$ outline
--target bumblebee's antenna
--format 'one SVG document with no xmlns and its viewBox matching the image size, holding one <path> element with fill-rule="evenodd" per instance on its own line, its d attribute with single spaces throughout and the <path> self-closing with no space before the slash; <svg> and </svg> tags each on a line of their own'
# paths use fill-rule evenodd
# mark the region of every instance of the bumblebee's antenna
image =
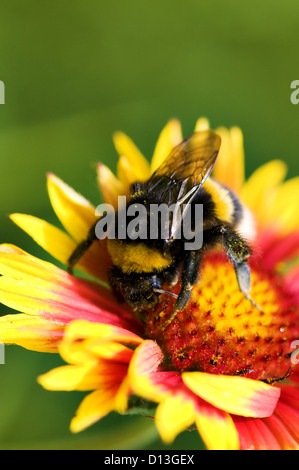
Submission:
<svg viewBox="0 0 299 470">
<path fill-rule="evenodd" d="M 162 293 L 167 294 L 175 298 L 176 300 L 178 297 L 179 296 L 171 292 L 167 291 L 163 289 L 153 288 L 153 291 L 159 293 L 164 294 Z"/>
</svg>

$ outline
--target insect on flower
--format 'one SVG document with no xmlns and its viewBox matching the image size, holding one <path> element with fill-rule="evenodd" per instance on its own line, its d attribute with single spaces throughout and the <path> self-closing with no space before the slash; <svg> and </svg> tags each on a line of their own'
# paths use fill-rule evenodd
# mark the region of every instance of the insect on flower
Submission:
<svg viewBox="0 0 299 470">
<path fill-rule="evenodd" d="M 185 308 L 190 298 L 192 288 L 197 283 L 203 256 L 206 251 L 218 244 L 222 245 L 233 265 L 241 292 L 256 306 L 249 294 L 251 289 L 250 272 L 247 262 L 250 256 L 250 248 L 241 233 L 249 213 L 234 193 L 224 185 L 213 180 L 210 176 L 217 158 L 221 142 L 219 135 L 211 129 L 196 132 L 175 147 L 165 160 L 147 181 L 132 183 L 127 203 L 127 213 L 133 213 L 138 204 L 143 204 L 146 209 L 146 219 L 149 219 L 152 207 L 174 207 L 174 211 L 169 211 L 167 223 L 169 229 L 167 237 L 162 237 L 163 224 L 159 218 L 159 238 L 132 238 L 128 236 L 124 239 L 108 239 L 107 246 L 113 264 L 109 274 L 110 282 L 116 294 L 122 296 L 137 312 L 144 307 L 149 308 L 157 304 L 160 293 L 167 293 L 177 298 L 172 313 L 165 323 L 164 327 L 171 323 L 177 313 Z M 186 243 L 188 239 L 184 231 L 182 237 L 182 226 L 188 217 L 194 234 L 198 215 L 195 208 L 199 206 L 203 208 L 201 227 L 203 242 L 199 249 L 190 249 Z M 70 271 L 97 237 L 94 225 L 86 238 L 80 243 L 69 259 Z M 182 284 L 178 295 L 169 292 L 178 281 Z M 122 223 L 117 218 L 116 225 Z"/>
<path fill-rule="evenodd" d="M 98 180 L 104 203 L 113 207 L 119 227 L 122 223 L 119 198 L 126 202 L 126 209 L 132 209 L 141 201 L 150 217 L 152 202 L 170 208 L 173 204 L 181 210 L 169 211 L 169 236 L 122 239 L 117 229 L 117 238 L 95 239 L 95 228 L 100 221 L 95 206 L 53 174 L 48 175 L 47 185 L 52 206 L 64 230 L 34 216 L 16 213 L 10 218 L 63 266 L 74 265 L 79 274 L 74 276 L 52 263 L 38 258 L 11 244 L 0 244 L 0 302 L 18 312 L 0 317 L 0 341 L 4 344 L 15 344 L 34 351 L 59 353 L 65 364 L 39 376 L 38 381 L 46 390 L 87 391 L 70 424 L 71 432 L 80 432 L 110 413 L 140 412 L 141 402 L 144 415 L 155 417 L 155 424 L 164 444 L 171 443 L 179 433 L 190 427 L 198 429 L 207 449 L 299 449 L 298 413 L 299 379 L 296 348 L 299 337 L 299 267 L 298 263 L 299 245 L 299 177 L 284 181 L 287 168 L 283 161 L 273 160 L 259 168 L 246 180 L 242 130 L 236 127 L 229 130 L 222 127 L 212 132 L 205 117 L 196 122 L 193 135 L 183 142 L 180 121 L 172 120 L 162 129 L 150 163 L 127 135 L 121 132 L 114 133 L 113 140 L 119 156 L 116 175 L 102 163 L 98 163 Z M 185 250 L 187 237 L 180 239 L 178 233 L 191 217 L 191 232 L 196 230 L 196 207 L 203 206 L 203 246 Z M 140 315 L 124 302 L 120 304 L 109 287 L 109 279 L 117 293 L 137 309 Z M 124 227 L 130 235 L 129 218 Z M 180 311 L 176 311 L 178 303 L 186 306 Z M 157 228 L 163 229 L 162 218 Z M 80 272 L 92 278 L 80 277 Z"/>
</svg>

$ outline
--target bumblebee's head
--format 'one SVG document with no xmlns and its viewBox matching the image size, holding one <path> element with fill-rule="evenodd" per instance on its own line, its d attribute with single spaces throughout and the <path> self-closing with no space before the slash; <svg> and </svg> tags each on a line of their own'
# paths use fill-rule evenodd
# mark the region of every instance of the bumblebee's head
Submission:
<svg viewBox="0 0 299 470">
<path fill-rule="evenodd" d="M 117 293 L 121 295 L 129 305 L 136 310 L 140 311 L 144 308 L 153 308 L 159 299 L 159 291 L 155 292 L 155 276 L 146 274 L 145 273 L 141 274 L 132 273 L 128 274 L 124 273 L 120 268 L 113 266 L 110 270 L 110 280 Z"/>
</svg>

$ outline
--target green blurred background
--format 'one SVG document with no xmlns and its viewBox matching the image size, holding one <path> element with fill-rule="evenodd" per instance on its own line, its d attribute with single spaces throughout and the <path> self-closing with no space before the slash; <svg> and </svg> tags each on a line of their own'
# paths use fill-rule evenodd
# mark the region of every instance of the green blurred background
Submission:
<svg viewBox="0 0 299 470">
<path fill-rule="evenodd" d="M 8 220 L 8 214 L 15 212 L 29 213 L 57 223 L 46 194 L 45 177 L 47 171 L 52 171 L 97 205 L 100 201 L 95 178 L 95 163 L 101 161 L 115 169 L 116 156 L 111 137 L 114 131 L 120 129 L 130 135 L 147 157 L 151 157 L 158 133 L 170 118 L 177 117 L 182 121 L 185 137 L 192 132 L 196 119 L 200 116 L 209 117 L 212 127 L 239 125 L 244 131 L 247 175 L 259 165 L 273 158 L 282 158 L 289 164 L 289 176 L 299 173 L 299 142 L 298 137 L 299 107 L 290 103 L 290 82 L 299 78 L 298 57 L 298 31 L 299 3 L 295 0 L 276 1 L 270 0 L 244 2 L 216 0 L 207 2 L 196 0 L 109 1 L 91 0 L 1 0 L 0 5 L 0 78 L 5 84 L 5 105 L 0 105 L 0 199 L 1 241 L 15 243 L 35 255 L 50 259 L 30 238 Z M 35 382 L 38 375 L 62 363 L 56 355 L 33 353 L 11 345 L 5 349 L 6 363 L 0 367 L 0 449 L 43 449 L 196 449 L 202 447 L 196 431 L 182 433 L 171 446 L 163 446 L 160 442 L 152 420 L 136 416 L 120 416 L 113 414 L 80 435 L 71 435 L 67 426 L 84 394 L 45 391 Z M 3 306 L 1 313 L 8 312 Z"/>
</svg>

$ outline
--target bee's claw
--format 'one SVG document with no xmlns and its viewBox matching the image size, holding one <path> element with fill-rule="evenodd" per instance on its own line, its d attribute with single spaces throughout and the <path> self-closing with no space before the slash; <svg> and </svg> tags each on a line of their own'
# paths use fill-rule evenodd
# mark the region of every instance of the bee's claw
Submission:
<svg viewBox="0 0 299 470">
<path fill-rule="evenodd" d="M 244 297 L 245 296 L 247 300 L 249 300 L 252 305 L 260 311 L 262 312 L 263 311 L 261 307 L 256 303 L 248 293 L 244 293 Z"/>
</svg>

